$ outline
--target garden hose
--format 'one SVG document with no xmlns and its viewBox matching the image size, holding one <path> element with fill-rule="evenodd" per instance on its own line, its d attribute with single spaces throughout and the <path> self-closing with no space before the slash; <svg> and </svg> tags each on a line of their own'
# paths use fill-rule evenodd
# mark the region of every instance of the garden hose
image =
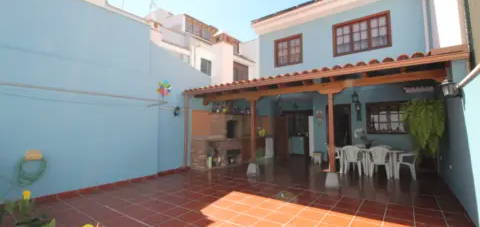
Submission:
<svg viewBox="0 0 480 227">
<path fill-rule="evenodd" d="M 44 173 L 47 167 L 47 162 L 44 158 L 37 160 L 26 160 L 22 158 L 19 162 L 17 168 L 17 184 L 22 187 L 29 186 L 31 185 L 39 179 Z M 27 163 L 31 163 L 29 162 L 38 162 L 39 166 L 37 170 L 33 171 L 26 171 L 24 167 Z"/>
<path fill-rule="evenodd" d="M 4 180 L 6 182 L 10 185 L 4 193 L 0 194 L 0 203 L 5 200 L 8 194 L 14 189 L 20 189 L 24 187 L 32 185 L 35 182 L 41 177 L 42 177 L 47 167 L 47 161 L 43 158 L 36 160 L 27 160 L 23 157 L 18 163 L 15 170 L 16 172 L 16 179 L 10 179 L 4 176 L 0 176 L 0 180 Z M 33 171 L 29 171 L 27 172 L 24 168 L 26 164 L 32 162 L 39 162 L 39 166 L 37 170 Z"/>
</svg>

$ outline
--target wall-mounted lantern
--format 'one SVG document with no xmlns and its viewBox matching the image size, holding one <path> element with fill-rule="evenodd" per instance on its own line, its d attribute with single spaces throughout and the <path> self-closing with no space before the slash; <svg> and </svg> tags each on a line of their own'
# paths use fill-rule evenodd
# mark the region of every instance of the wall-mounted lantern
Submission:
<svg viewBox="0 0 480 227">
<path fill-rule="evenodd" d="M 359 96 L 357 92 L 355 90 L 352 95 L 352 103 L 354 106 L 355 112 L 356 110 L 357 121 L 361 121 L 362 119 L 361 108 L 361 104 L 359 100 Z"/>
<path fill-rule="evenodd" d="M 459 91 L 457 87 L 457 84 L 453 82 L 448 80 L 444 80 L 440 85 L 443 93 L 445 97 L 455 97 L 459 95 Z"/>
<path fill-rule="evenodd" d="M 177 115 L 178 117 L 180 113 L 180 109 L 181 110 L 179 106 L 178 106 L 174 108 L 173 114 L 176 118 Z"/>
</svg>

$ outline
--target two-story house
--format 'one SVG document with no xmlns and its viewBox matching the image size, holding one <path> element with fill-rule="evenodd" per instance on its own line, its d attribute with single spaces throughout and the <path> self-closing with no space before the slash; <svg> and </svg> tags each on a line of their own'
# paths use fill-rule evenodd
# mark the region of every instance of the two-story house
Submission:
<svg viewBox="0 0 480 227">
<path fill-rule="evenodd" d="M 459 159 L 468 158 L 468 150 L 462 142 L 466 137 L 459 134 L 466 126 L 462 123 L 458 124 L 457 110 L 462 110 L 461 98 L 445 99 L 440 84 L 459 83 L 469 72 L 469 53 L 465 5 L 463 0 L 313 0 L 297 6 L 254 20 L 252 26 L 259 36 L 259 79 L 186 90 L 185 95 L 203 98 L 205 104 L 233 106 L 248 109 L 250 124 L 250 144 L 245 149 L 252 161 L 259 143 L 257 129 L 259 125 L 269 128 L 274 141 L 274 156 L 286 158 L 293 154 L 311 156 L 322 152 L 324 160 L 328 159 L 331 172 L 336 170 L 336 148 L 354 144 L 385 145 L 394 150 L 413 151 L 417 146 L 408 131 L 404 118 L 403 104 L 416 99 L 444 99 L 447 111 L 447 131 L 442 142 L 441 152 L 435 157 L 434 171 L 439 172 L 456 195 L 474 221 L 478 223 L 478 211 L 473 198 L 476 193 L 475 189 L 457 189 L 463 187 L 474 188 L 473 179 L 458 181 L 450 179 L 470 174 L 471 170 L 463 170 Z M 258 122 L 261 117 L 269 117 L 268 123 Z"/>
<path fill-rule="evenodd" d="M 160 45 L 179 57 L 186 63 L 206 74 L 211 77 L 212 84 L 218 84 L 251 79 L 258 77 L 257 57 L 258 43 L 256 39 L 248 42 L 242 42 L 230 35 L 187 14 L 174 14 L 162 9 L 157 9 L 151 13 L 146 17 L 154 29 L 154 34 Z"/>
</svg>

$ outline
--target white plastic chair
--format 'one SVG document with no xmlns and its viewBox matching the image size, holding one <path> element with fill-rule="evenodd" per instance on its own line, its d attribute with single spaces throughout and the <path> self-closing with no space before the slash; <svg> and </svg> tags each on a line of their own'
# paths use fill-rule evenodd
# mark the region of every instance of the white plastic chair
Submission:
<svg viewBox="0 0 480 227">
<path fill-rule="evenodd" d="M 369 172 L 370 176 L 373 176 L 375 167 L 378 166 L 384 166 L 386 171 L 387 179 L 390 179 L 392 175 L 392 168 L 390 164 L 388 154 L 389 156 L 390 151 L 384 147 L 380 146 L 375 146 L 377 147 L 373 147 L 368 150 L 368 153 L 370 157 L 370 170 Z"/>
<path fill-rule="evenodd" d="M 342 148 L 336 147 L 335 150 L 335 157 L 336 161 L 338 158 L 340 167 L 339 173 L 344 173 L 344 163 L 343 152 Z"/>
<path fill-rule="evenodd" d="M 368 176 L 369 174 L 369 164 L 367 156 L 365 150 L 366 152 L 366 145 L 364 144 L 356 144 L 353 146 L 355 146 L 361 149 L 362 154 L 363 158 L 362 159 L 363 173 Z"/>
<path fill-rule="evenodd" d="M 357 164 L 357 168 L 358 170 L 359 176 L 362 176 L 362 154 L 361 149 L 356 146 L 345 146 L 344 148 L 343 146 L 344 164 L 346 174 L 349 170 L 351 164 Z"/>
<path fill-rule="evenodd" d="M 416 180 L 416 172 L 415 165 L 416 167 L 417 154 L 415 153 L 405 153 L 399 155 L 399 161 L 397 162 L 396 171 L 396 176 L 399 176 L 400 174 L 400 167 L 401 165 L 405 165 L 408 167 L 409 167 L 413 180 Z"/>
</svg>

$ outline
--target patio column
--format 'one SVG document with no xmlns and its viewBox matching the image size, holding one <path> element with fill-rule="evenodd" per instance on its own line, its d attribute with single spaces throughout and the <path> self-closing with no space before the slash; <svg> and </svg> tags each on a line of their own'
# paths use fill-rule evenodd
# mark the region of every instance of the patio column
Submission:
<svg viewBox="0 0 480 227">
<path fill-rule="evenodd" d="M 249 99 L 250 105 L 250 154 L 251 152 L 250 162 L 253 163 L 256 161 L 256 139 L 257 131 L 256 133 L 257 123 L 257 117 L 256 110 L 257 98 L 251 98 L 253 99 Z"/>
<path fill-rule="evenodd" d="M 188 159 L 189 148 L 190 134 L 190 96 L 184 94 L 184 106 L 183 110 L 184 118 L 184 167 L 188 167 L 189 162 Z"/>
<path fill-rule="evenodd" d="M 334 120 L 334 110 L 333 93 L 328 93 L 328 144 L 329 150 L 328 148 L 329 164 L 329 170 L 330 172 L 334 172 L 336 171 L 335 158 L 335 149 Z"/>
</svg>

